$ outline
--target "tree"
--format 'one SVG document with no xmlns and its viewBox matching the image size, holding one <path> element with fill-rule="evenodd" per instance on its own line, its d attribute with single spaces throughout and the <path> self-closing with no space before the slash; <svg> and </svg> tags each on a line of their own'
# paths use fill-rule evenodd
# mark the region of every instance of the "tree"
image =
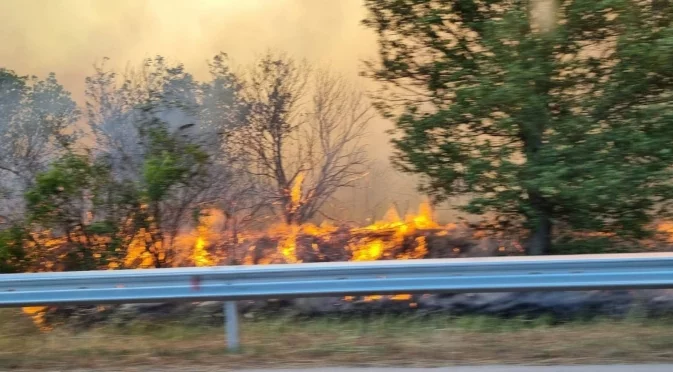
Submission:
<svg viewBox="0 0 673 372">
<path fill-rule="evenodd" d="M 146 59 L 136 68 L 127 68 L 121 75 L 106 67 L 107 59 L 95 66 L 93 75 L 86 78 L 86 116 L 96 143 L 95 156 L 105 156 L 112 163 L 115 176 L 132 179 L 139 179 L 142 169 L 146 147 L 141 137 L 142 125 L 157 120 L 163 121 L 170 133 L 174 133 L 182 126 L 195 120 L 195 98 L 197 85 L 190 74 L 186 72 L 182 64 L 169 64 L 161 55 L 151 59 Z"/>
<path fill-rule="evenodd" d="M 258 179 L 264 193 L 264 197 L 286 224 L 300 224 L 314 217 L 339 188 L 350 186 L 365 173 L 366 160 L 362 136 L 371 117 L 371 110 L 363 95 L 342 77 L 325 70 L 314 71 L 306 62 L 299 62 L 283 54 L 266 53 L 252 66 L 244 82 L 244 98 L 247 104 L 246 123 L 237 133 L 237 148 L 243 152 L 242 158 L 248 162 L 250 173 Z"/>
<path fill-rule="evenodd" d="M 122 267 L 127 248 L 139 229 L 136 216 L 141 211 L 141 201 L 137 191 L 133 184 L 118 182 L 111 178 L 110 165 L 102 162 L 92 162 L 89 156 L 67 153 L 50 165 L 49 169 L 37 175 L 34 184 L 25 194 L 27 209 L 25 221 L 20 230 L 14 229 L 13 236 L 22 233 L 21 244 L 26 255 L 30 256 L 30 265 L 32 270 L 55 270 L 59 271 L 104 269 Z"/>
<path fill-rule="evenodd" d="M 671 172 L 673 128 L 673 107 L 671 102 L 673 83 L 673 5 L 670 1 L 582 0 L 560 2 L 545 14 L 530 1 L 422 0 L 366 0 L 369 15 L 364 23 L 378 33 L 380 64 L 371 64 L 371 76 L 390 88 L 379 105 L 384 113 L 396 120 L 395 161 L 402 170 L 423 175 L 422 189 L 439 199 L 458 194 L 472 196 L 465 209 L 475 213 L 491 212 L 511 221 L 521 221 L 531 232 L 527 247 L 529 254 L 542 254 L 550 249 L 553 226 L 567 226 L 578 230 L 608 231 L 636 239 L 647 233 L 645 226 L 657 213 L 666 210 L 671 199 Z"/>
<path fill-rule="evenodd" d="M 166 129 L 164 123 L 155 119 L 155 123 L 143 125 L 143 137 L 147 138 L 148 146 L 143 167 L 141 183 L 142 191 L 142 200 L 145 206 L 141 219 L 143 228 L 149 235 L 144 249 L 152 255 L 155 267 L 163 267 L 171 264 L 174 257 L 174 241 L 187 216 L 192 214 L 192 208 L 198 208 L 198 198 L 208 187 L 209 174 L 208 169 L 210 158 L 199 146 L 169 133 Z"/>
<path fill-rule="evenodd" d="M 0 185 L 4 202 L 2 214 L 11 214 L 10 220 L 16 218 L 24 208 L 21 204 L 22 194 L 33 182 L 37 173 L 45 170 L 49 163 L 63 154 L 69 146 L 74 144 L 80 133 L 75 125 L 80 116 L 80 111 L 70 95 L 58 81 L 53 73 L 44 80 L 39 80 L 35 77 L 21 76 L 10 70 L 0 68 L 0 139 L 0 174 L 2 178 Z"/>
<path fill-rule="evenodd" d="M 16 225 L 0 231 L 0 274 L 5 273 L 13 273 L 22 272 L 27 268 L 26 252 L 24 248 L 24 241 L 28 238 L 25 229 L 20 226 Z"/>
<path fill-rule="evenodd" d="M 113 177 L 117 180 L 128 180 L 136 183 L 142 196 L 143 212 L 139 219 L 146 237 L 143 251 L 149 255 L 154 266 L 173 265 L 175 260 L 174 243 L 179 232 L 194 222 L 201 209 L 229 204 L 230 198 L 236 195 L 240 205 L 250 200 L 241 200 L 243 194 L 235 191 L 248 184 L 246 176 L 241 183 L 241 171 L 233 166 L 235 162 L 228 141 L 231 132 L 241 125 L 240 117 L 243 107 L 239 94 L 241 86 L 234 74 L 229 71 L 224 54 L 218 54 L 209 63 L 211 79 L 205 82 L 196 82 L 180 63 L 170 63 L 160 56 L 145 60 L 139 68 L 126 70 L 120 77 L 103 64 L 96 66 L 94 74 L 87 79 L 87 116 L 98 146 L 94 156 L 106 159 L 112 166 Z M 250 192 L 255 188 L 245 187 Z"/>
<path fill-rule="evenodd" d="M 213 179 L 214 186 L 212 189 L 217 200 L 215 206 L 224 213 L 224 229 L 231 238 L 233 245 L 236 245 L 240 230 L 260 220 L 265 207 L 263 198 L 258 197 L 262 192 L 255 178 L 248 171 L 250 165 L 243 152 L 236 148 L 236 141 L 231 140 L 247 125 L 246 118 L 247 111 L 244 96 L 242 78 L 230 69 L 228 56 L 224 53 L 219 53 L 208 63 L 211 79 L 200 86 L 200 94 L 199 117 L 205 136 L 210 139 L 207 147 L 212 160 L 212 174 L 217 180 Z"/>
</svg>

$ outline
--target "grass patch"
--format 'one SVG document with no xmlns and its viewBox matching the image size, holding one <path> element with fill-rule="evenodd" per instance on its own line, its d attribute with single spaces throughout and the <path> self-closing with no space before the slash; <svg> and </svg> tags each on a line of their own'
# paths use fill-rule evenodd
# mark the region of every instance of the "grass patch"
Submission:
<svg viewBox="0 0 673 372">
<path fill-rule="evenodd" d="M 184 364 L 216 365 L 238 368 L 271 366 L 280 367 L 344 365 L 359 366 L 385 365 L 408 366 L 437 366 L 451 364 L 517 363 L 530 364 L 549 364 L 667 362 L 673 361 L 673 329 L 670 322 L 630 317 L 622 321 L 610 320 L 580 321 L 560 324 L 553 318 L 524 319 L 520 318 L 506 320 L 487 317 L 458 317 L 440 316 L 418 317 L 383 315 L 366 319 L 329 317 L 299 320 L 291 318 L 245 320 L 241 326 L 242 351 L 234 354 L 227 352 L 222 327 L 191 327 L 182 323 L 133 323 L 122 326 L 104 325 L 81 332 L 60 328 L 47 332 L 39 331 L 29 319 L 17 310 L 0 310 L 0 370 L 14 368 L 94 368 L 139 365 L 174 366 Z"/>
</svg>

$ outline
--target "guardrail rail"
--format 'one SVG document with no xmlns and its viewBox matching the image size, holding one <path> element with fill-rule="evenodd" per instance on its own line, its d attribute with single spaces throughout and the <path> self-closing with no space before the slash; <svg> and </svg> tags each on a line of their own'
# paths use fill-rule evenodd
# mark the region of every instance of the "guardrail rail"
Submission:
<svg viewBox="0 0 673 372">
<path fill-rule="evenodd" d="M 0 307 L 161 302 L 225 301 L 227 343 L 229 350 L 237 350 L 240 346 L 236 300 L 268 298 L 287 298 L 404 293 L 442 293 L 629 289 L 673 288 L 673 253 L 650 253 L 646 254 L 620 254 L 532 257 L 506 257 L 375 261 L 371 262 L 344 262 L 243 266 L 153 269 L 9 274 L 0 274 Z"/>
</svg>

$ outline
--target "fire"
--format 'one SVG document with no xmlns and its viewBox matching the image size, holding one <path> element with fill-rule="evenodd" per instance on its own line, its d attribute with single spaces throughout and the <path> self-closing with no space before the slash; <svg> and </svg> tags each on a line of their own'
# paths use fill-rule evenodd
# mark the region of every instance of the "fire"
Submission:
<svg viewBox="0 0 673 372">
<path fill-rule="evenodd" d="M 198 223 L 192 230 L 179 233 L 171 243 L 169 237 L 157 238 L 157 233 L 150 227 L 141 229 L 128 239 L 125 256 L 108 264 L 107 268 L 148 268 L 154 266 L 157 254 L 161 257 L 167 257 L 164 245 L 172 245 L 171 264 L 177 266 L 212 266 L 231 261 L 246 264 L 301 263 L 305 260 L 322 260 L 345 259 L 353 261 L 369 261 L 385 259 L 420 259 L 428 254 L 428 237 L 424 235 L 448 229 L 434 221 L 432 208 L 429 203 L 421 203 L 416 214 L 409 214 L 402 218 L 395 207 L 391 207 L 382 219 L 364 227 L 339 226 L 326 222 L 319 224 L 310 223 L 296 224 L 283 222 L 269 227 L 266 231 L 235 233 L 235 243 L 239 249 L 224 249 L 223 245 L 231 236 L 231 232 L 226 232 L 226 218 L 221 210 L 212 208 L 200 213 Z M 289 192 L 290 210 L 297 212 L 303 200 L 311 195 L 302 195 L 303 174 L 298 174 Z M 46 307 L 35 307 L 23 309 L 42 329 L 46 329 L 44 318 Z M 56 252 L 65 242 L 64 238 L 46 239 L 50 234 L 43 232 L 45 236 L 36 236 L 35 240 Z M 326 257 L 322 250 L 331 244 L 341 249 L 338 258 Z M 393 300 L 411 300 L 410 295 L 385 296 Z M 53 267 L 44 267 L 48 270 L 58 270 L 58 262 L 54 261 Z M 382 296 L 367 296 L 364 301 L 372 301 Z M 309 255 L 310 259 L 304 259 L 305 255 Z"/>
<path fill-rule="evenodd" d="M 211 244 L 219 237 L 215 234 L 216 226 L 222 223 L 224 216 L 221 211 L 214 209 L 208 209 L 200 219 L 197 228 L 197 237 L 194 246 L 194 250 L 192 254 L 192 260 L 196 266 L 213 266 L 215 263 L 213 259 L 206 248 Z"/>
<path fill-rule="evenodd" d="M 154 260 L 151 254 L 147 249 L 147 244 L 151 244 L 152 240 L 150 234 L 145 228 L 141 228 L 131 241 L 127 249 L 126 258 L 125 256 L 124 263 L 125 267 L 142 268 L 149 268 L 154 266 Z"/>
<path fill-rule="evenodd" d="M 344 229 L 348 236 L 345 246 L 350 255 L 349 259 L 353 261 L 370 261 L 384 259 L 420 259 L 428 254 L 428 244 L 426 236 L 416 236 L 419 230 L 428 231 L 452 229 L 455 225 L 441 226 L 434 220 L 431 206 L 427 202 L 420 205 L 416 214 L 407 214 L 403 220 L 394 206 L 389 209 L 382 219 L 367 226 Z M 319 247 L 316 241 L 328 242 L 340 228 L 325 221 L 319 225 L 311 223 L 289 224 L 284 222 L 270 226 L 267 230 L 256 234 L 248 232 L 239 241 L 254 241 L 255 236 L 268 238 L 276 244 L 275 253 L 271 254 L 266 250 L 263 257 L 254 258 L 257 247 L 249 244 L 243 257 L 238 257 L 243 264 L 303 263 L 302 252 L 308 249 L 319 255 Z M 221 213 L 209 210 L 205 217 L 192 233 L 182 235 L 178 238 L 179 246 L 189 248 L 191 258 L 186 261 L 198 266 L 207 266 L 219 264 L 209 251 L 211 245 L 223 239 L 222 235 L 214 232 L 212 217 Z M 300 174 L 296 179 L 290 192 L 292 204 L 290 208 L 295 211 L 301 201 L 301 184 L 304 177 Z M 301 253 L 299 239 L 302 240 Z M 402 251 L 399 247 L 406 247 Z"/>
<path fill-rule="evenodd" d="M 284 231 L 284 237 L 279 241 L 278 246 L 278 250 L 279 252 L 287 263 L 299 263 L 302 261 L 297 258 L 296 250 L 297 246 L 296 241 L 300 231 L 301 227 L 297 225 L 281 225 L 277 227 L 278 231 Z"/>
<path fill-rule="evenodd" d="M 206 228 L 200 225 L 197 230 L 199 235 L 197 238 L 194 246 L 193 259 L 195 266 L 212 266 L 213 264 L 206 249 L 209 242 L 205 236 L 207 232 Z"/>
<path fill-rule="evenodd" d="M 424 202 L 419 207 L 418 213 L 407 215 L 403 221 L 399 216 L 399 214 L 394 206 L 389 209 L 384 216 L 384 219 L 362 228 L 351 230 L 354 232 L 359 232 L 368 231 L 372 232 L 381 231 L 393 231 L 392 238 L 386 241 L 379 239 L 372 239 L 368 237 L 363 238 L 350 244 L 349 248 L 352 252 L 352 261 L 364 261 L 377 260 L 383 258 L 406 259 L 416 259 L 424 257 L 427 253 L 427 243 L 425 237 L 421 236 L 415 238 L 415 247 L 411 252 L 407 252 L 394 257 L 388 257 L 389 252 L 401 246 L 407 237 L 412 235 L 417 230 L 438 229 L 442 227 L 434 221 L 432 208 L 428 202 Z"/>
<path fill-rule="evenodd" d="M 434 221 L 432 208 L 428 202 L 423 202 L 419 207 L 419 211 L 417 215 L 409 217 L 414 227 L 419 228 L 428 229 L 439 228 L 439 225 Z"/>
<path fill-rule="evenodd" d="M 22 310 L 23 313 L 31 317 L 34 324 L 42 331 L 48 331 L 53 328 L 46 323 L 46 311 L 48 308 L 44 306 L 35 306 L 33 307 L 23 307 Z"/>
<path fill-rule="evenodd" d="M 291 211 L 296 211 L 300 204 L 302 197 L 302 185 L 304 180 L 304 176 L 303 172 L 297 173 L 294 183 L 290 191 L 290 203 L 291 201 L 290 207 Z"/>
<path fill-rule="evenodd" d="M 667 242 L 672 243 L 673 243 L 673 222 L 663 222 L 659 224 L 658 223 L 657 230 L 658 232 L 663 233 L 668 235 L 667 238 Z"/>
<path fill-rule="evenodd" d="M 383 255 L 384 251 L 384 244 L 379 238 L 371 242 L 362 244 L 355 244 L 349 247 L 353 252 L 352 261 L 367 261 L 378 260 Z"/>
</svg>

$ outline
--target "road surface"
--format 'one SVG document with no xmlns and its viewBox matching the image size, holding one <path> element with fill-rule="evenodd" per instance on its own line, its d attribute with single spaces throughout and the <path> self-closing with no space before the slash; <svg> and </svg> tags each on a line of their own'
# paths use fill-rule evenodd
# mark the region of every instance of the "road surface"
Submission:
<svg viewBox="0 0 673 372">
<path fill-rule="evenodd" d="M 301 369 L 284 369 L 232 370 L 238 372 L 669 372 L 673 371 L 673 365 L 660 365 L 606 365 L 600 366 L 596 365 L 578 366 L 492 366 L 458 367 L 426 368 L 323 368 Z M 152 367 L 140 367 L 96 369 L 95 372 L 109 372 L 117 371 L 132 372 L 213 372 L 233 371 L 225 366 L 219 367 L 211 366 L 191 367 L 160 368 Z M 81 372 L 94 372 L 95 370 L 84 369 L 64 369 L 58 371 Z"/>
<path fill-rule="evenodd" d="M 518 366 L 491 366 L 469 367 L 418 368 L 330 368 L 312 369 L 302 370 L 300 369 L 268 371 L 270 370 L 249 370 L 244 372 L 673 372 L 673 365 L 616 365 L 600 366 L 592 365 L 590 366 L 530 366 L 526 367 Z"/>
</svg>

